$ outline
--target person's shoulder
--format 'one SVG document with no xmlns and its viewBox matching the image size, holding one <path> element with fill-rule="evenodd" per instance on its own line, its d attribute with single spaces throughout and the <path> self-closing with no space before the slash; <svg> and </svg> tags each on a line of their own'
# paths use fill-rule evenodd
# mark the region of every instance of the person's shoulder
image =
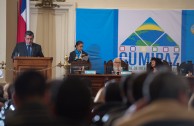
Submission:
<svg viewBox="0 0 194 126">
<path fill-rule="evenodd" d="M 25 46 L 25 42 L 18 42 L 20 43 L 16 43 L 16 48 L 23 48 Z"/>
<path fill-rule="evenodd" d="M 74 51 L 70 52 L 70 54 L 71 54 L 75 53 L 75 49 Z"/>
<path fill-rule="evenodd" d="M 35 45 L 39 45 L 40 47 L 40 44 L 32 42 L 34 43 L 31 44 Z"/>
<path fill-rule="evenodd" d="M 20 42 L 16 44 L 18 46 L 25 45 L 25 42 Z"/>
<path fill-rule="evenodd" d="M 35 43 L 31 43 L 36 46 L 40 46 L 42 45 Z"/>
</svg>

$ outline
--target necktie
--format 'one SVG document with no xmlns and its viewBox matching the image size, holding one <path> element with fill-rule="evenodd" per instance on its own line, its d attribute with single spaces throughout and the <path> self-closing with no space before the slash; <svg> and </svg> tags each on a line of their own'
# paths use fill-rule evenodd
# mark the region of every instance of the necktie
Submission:
<svg viewBox="0 0 194 126">
<path fill-rule="evenodd" d="M 30 45 L 27 45 L 27 51 L 29 58 L 31 56 L 31 52 Z"/>
</svg>

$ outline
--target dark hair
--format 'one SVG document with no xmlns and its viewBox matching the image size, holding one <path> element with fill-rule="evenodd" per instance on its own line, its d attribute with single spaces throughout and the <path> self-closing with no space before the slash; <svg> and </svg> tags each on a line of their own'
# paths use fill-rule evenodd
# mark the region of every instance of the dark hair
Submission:
<svg viewBox="0 0 194 126">
<path fill-rule="evenodd" d="M 92 95 L 93 94 L 92 89 L 92 81 L 88 78 L 81 78 L 81 79 L 84 83 L 86 86 L 86 88 L 87 86 L 90 91 Z"/>
<path fill-rule="evenodd" d="M 148 74 L 146 71 L 145 73 L 135 74 L 129 75 L 124 82 L 125 82 L 125 89 L 123 86 L 122 90 L 125 90 L 125 95 L 127 96 L 125 96 L 130 104 L 135 102 L 142 98 L 143 98 L 143 84 L 145 80 L 148 75 Z"/>
<path fill-rule="evenodd" d="M 50 92 L 51 94 L 50 95 L 50 99 L 51 103 L 55 103 L 57 98 L 57 94 L 60 87 L 62 83 L 62 80 L 58 79 L 54 79 L 56 80 L 51 80 L 47 82 L 47 88 Z"/>
<path fill-rule="evenodd" d="M 29 35 L 27 36 L 33 36 L 34 38 L 34 33 L 31 31 L 26 31 L 25 34 L 25 36 Z"/>
<path fill-rule="evenodd" d="M 3 87 L 4 86 L 0 85 L 0 98 L 3 98 L 4 92 Z"/>
<path fill-rule="evenodd" d="M 136 101 L 141 100 L 139 99 L 143 98 L 143 84 L 145 80 L 148 75 L 148 73 L 146 72 L 144 73 L 142 73 L 134 77 L 134 80 L 132 86 L 131 84 L 132 94 L 133 100 Z"/>
<path fill-rule="evenodd" d="M 105 88 L 105 102 L 121 102 L 122 100 L 121 91 L 119 86 L 119 82 L 118 82 L 115 80 L 111 80 L 107 82 L 106 81 Z"/>
<path fill-rule="evenodd" d="M 159 65 L 163 65 L 163 63 L 161 59 L 159 58 L 152 57 L 151 60 L 151 61 L 155 61 L 156 63 L 156 67 L 161 66 Z"/>
<path fill-rule="evenodd" d="M 22 73 L 21 74 L 21 75 L 17 77 L 19 78 L 16 78 L 16 80 L 14 84 L 15 93 L 20 99 L 24 101 L 30 97 L 31 96 L 43 96 L 45 92 L 46 88 L 46 80 L 44 76 L 39 72 L 32 70 L 29 71 L 26 71 Z"/>
<path fill-rule="evenodd" d="M 77 41 L 75 47 L 79 45 L 79 44 L 83 44 L 83 42 L 81 41 Z"/>
<path fill-rule="evenodd" d="M 151 60 L 151 61 L 155 61 L 155 68 L 157 68 L 158 71 L 158 67 L 163 66 L 163 63 L 161 59 L 159 58 L 152 57 Z M 150 62 L 147 67 L 147 71 L 150 72 L 154 70 L 154 69 L 151 65 L 151 62 Z"/>
<path fill-rule="evenodd" d="M 131 101 L 129 101 L 128 94 L 128 90 L 130 85 L 131 85 L 134 75 L 132 74 L 127 76 L 122 77 L 119 85 L 120 85 L 121 92 L 123 100 L 123 102 L 127 104 L 127 105 L 131 105 Z"/>
<path fill-rule="evenodd" d="M 178 99 L 180 91 L 181 92 L 186 92 L 188 88 L 188 82 L 183 77 L 173 74 L 175 73 L 169 72 L 159 72 L 157 73 L 152 73 L 147 77 L 143 86 L 143 92 L 145 96 L 148 100 L 153 101 L 161 99 Z"/>
<path fill-rule="evenodd" d="M 77 77 L 68 77 L 63 80 L 62 84 L 59 89 L 57 96 L 56 103 L 56 112 L 58 116 L 62 118 L 73 119 L 77 121 L 81 121 L 86 117 L 87 117 L 89 113 L 91 108 L 92 102 L 91 97 L 92 99 L 91 93 L 89 89 L 84 82 L 84 81 Z"/>
</svg>

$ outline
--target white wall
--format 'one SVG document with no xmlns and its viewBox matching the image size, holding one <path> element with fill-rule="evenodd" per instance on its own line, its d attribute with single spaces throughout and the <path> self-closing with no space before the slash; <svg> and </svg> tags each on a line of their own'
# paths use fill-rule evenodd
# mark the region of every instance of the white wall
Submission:
<svg viewBox="0 0 194 126">
<path fill-rule="evenodd" d="M 10 69 L 14 68 L 13 67 L 13 60 L 11 59 L 11 55 L 14 48 L 16 44 L 17 23 L 17 0 L 6 0 L 6 42 L 5 40 L 6 44 L 6 49 L 5 47 L 6 51 L 6 67 Z M 11 81 L 12 83 L 13 72 L 9 70 L 6 70 L 6 79 L 5 77 L 6 82 L 10 83 Z"/>
<path fill-rule="evenodd" d="M 17 0 L 0 0 L 0 62 L 4 61 L 5 63 L 6 61 L 6 67 L 8 68 L 12 68 L 12 63 L 11 54 L 14 47 L 16 43 L 16 37 L 17 19 Z M 7 82 L 11 82 L 12 80 L 12 72 L 8 70 L 7 70 L 3 72 L 5 73 L 3 74 L 7 75 L 3 77 L 5 78 L 0 78 L 0 84 L 4 84 Z"/>
<path fill-rule="evenodd" d="M 6 45 L 6 0 L 0 0 L 0 62 L 5 61 L 6 57 L 6 47 L 5 49 Z M 4 83 L 5 82 L 5 78 L 0 78 L 0 83 Z"/>
</svg>

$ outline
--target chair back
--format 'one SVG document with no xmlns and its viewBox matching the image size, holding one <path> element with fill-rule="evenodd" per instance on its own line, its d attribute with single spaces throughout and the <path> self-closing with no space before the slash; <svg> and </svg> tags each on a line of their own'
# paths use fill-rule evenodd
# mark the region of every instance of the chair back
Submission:
<svg viewBox="0 0 194 126">
<path fill-rule="evenodd" d="M 112 74 L 113 68 L 113 61 L 111 60 L 107 61 L 109 62 L 104 61 L 104 73 L 107 74 Z"/>
<path fill-rule="evenodd" d="M 194 68 L 192 62 L 193 61 L 189 61 L 186 63 L 187 62 L 182 62 L 179 66 L 179 63 L 177 63 L 177 70 L 178 74 L 183 75 L 189 74 L 187 73 L 189 72 L 194 73 Z"/>
<path fill-rule="evenodd" d="M 121 67 L 122 67 L 124 71 L 128 71 L 128 62 L 126 61 L 121 60 Z"/>
</svg>

